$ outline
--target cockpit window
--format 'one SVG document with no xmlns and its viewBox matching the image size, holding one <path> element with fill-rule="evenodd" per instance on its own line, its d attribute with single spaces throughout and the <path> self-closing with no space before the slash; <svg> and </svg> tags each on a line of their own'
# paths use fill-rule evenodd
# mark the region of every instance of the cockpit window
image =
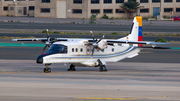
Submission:
<svg viewBox="0 0 180 101">
<path fill-rule="evenodd" d="M 51 47 L 49 49 L 49 51 L 54 51 L 60 53 L 67 53 L 67 46 L 59 44 L 55 44 L 51 45 Z"/>
</svg>

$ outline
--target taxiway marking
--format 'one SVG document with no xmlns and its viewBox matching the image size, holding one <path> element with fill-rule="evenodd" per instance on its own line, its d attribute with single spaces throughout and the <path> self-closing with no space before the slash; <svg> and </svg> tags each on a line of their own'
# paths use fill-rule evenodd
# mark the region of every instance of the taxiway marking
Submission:
<svg viewBox="0 0 180 101">
<path fill-rule="evenodd" d="M 83 98 L 77 98 L 79 99 L 83 99 L 96 100 L 140 100 L 142 98 L 115 98 L 101 97 L 85 97 Z"/>
</svg>

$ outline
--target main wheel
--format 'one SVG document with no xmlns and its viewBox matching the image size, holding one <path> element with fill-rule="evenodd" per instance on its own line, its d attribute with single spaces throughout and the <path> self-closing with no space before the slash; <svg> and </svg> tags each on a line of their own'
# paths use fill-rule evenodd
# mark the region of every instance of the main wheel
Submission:
<svg viewBox="0 0 180 101">
<path fill-rule="evenodd" d="M 49 68 L 47 70 L 49 74 L 51 72 L 51 68 Z"/>
<path fill-rule="evenodd" d="M 68 70 L 69 71 L 76 71 L 75 66 L 76 65 L 71 64 Z"/>
<path fill-rule="evenodd" d="M 107 66 L 104 65 L 100 66 L 100 71 L 99 69 L 100 72 L 107 71 L 106 67 Z"/>
<path fill-rule="evenodd" d="M 46 68 L 44 68 L 44 73 L 46 73 Z"/>
</svg>

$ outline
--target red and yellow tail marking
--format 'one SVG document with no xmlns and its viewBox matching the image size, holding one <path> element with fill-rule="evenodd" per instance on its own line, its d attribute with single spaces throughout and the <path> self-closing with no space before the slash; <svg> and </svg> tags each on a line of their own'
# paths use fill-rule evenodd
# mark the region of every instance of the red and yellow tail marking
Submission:
<svg viewBox="0 0 180 101">
<path fill-rule="evenodd" d="M 136 18 L 138 23 L 139 22 L 138 35 L 138 41 L 143 41 L 142 30 L 142 17 L 141 16 L 137 16 Z M 138 46 L 143 46 L 140 44 L 138 44 Z"/>
</svg>

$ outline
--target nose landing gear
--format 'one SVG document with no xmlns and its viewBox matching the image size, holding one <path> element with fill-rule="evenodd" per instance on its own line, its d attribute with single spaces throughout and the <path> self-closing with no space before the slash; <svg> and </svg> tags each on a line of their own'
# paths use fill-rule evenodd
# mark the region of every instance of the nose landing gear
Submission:
<svg viewBox="0 0 180 101">
<path fill-rule="evenodd" d="M 51 72 L 51 68 L 47 67 L 51 64 L 45 64 L 46 67 L 44 69 L 44 73 L 50 73 Z"/>
</svg>

